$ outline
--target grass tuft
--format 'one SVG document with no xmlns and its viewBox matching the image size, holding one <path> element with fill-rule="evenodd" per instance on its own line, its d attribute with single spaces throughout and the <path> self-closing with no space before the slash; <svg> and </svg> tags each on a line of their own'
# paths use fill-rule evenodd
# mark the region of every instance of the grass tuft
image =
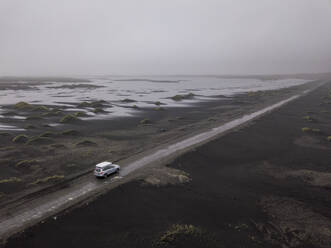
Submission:
<svg viewBox="0 0 331 248">
<path fill-rule="evenodd" d="M 36 185 L 44 183 L 47 183 L 53 181 L 58 181 L 64 179 L 64 175 L 53 175 L 55 176 L 51 176 L 40 179 L 38 179 L 35 181 L 30 184 L 32 185 Z"/>
<path fill-rule="evenodd" d="M 170 98 L 173 100 L 176 101 L 181 101 L 187 99 L 192 99 L 195 95 L 192 93 L 188 93 L 190 94 L 182 95 L 176 95 Z"/>
<path fill-rule="evenodd" d="M 57 136 L 57 134 L 49 131 L 47 131 L 41 134 L 40 135 L 39 137 L 45 138 L 46 136 L 46 138 L 49 137 L 53 137 Z"/>
<path fill-rule="evenodd" d="M 208 232 L 204 231 L 200 228 L 193 225 L 179 224 L 174 224 L 165 232 L 161 236 L 153 245 L 156 247 L 162 247 L 166 248 L 175 247 L 204 247 L 202 248 L 220 247 L 216 243 L 215 237 Z"/>
<path fill-rule="evenodd" d="M 13 138 L 12 141 L 16 143 L 26 143 L 28 140 L 29 139 L 27 135 L 26 135 L 20 134 L 22 135 L 19 135 Z"/>
<path fill-rule="evenodd" d="M 80 132 L 79 132 L 75 130 L 71 130 L 73 129 L 69 130 L 66 130 L 62 132 L 62 135 L 71 136 L 76 136 L 80 135 Z"/>
<path fill-rule="evenodd" d="M 97 145 L 96 143 L 89 140 L 84 140 L 79 142 L 75 145 L 78 147 L 93 146 L 97 146 Z"/>
<path fill-rule="evenodd" d="M 140 121 L 140 124 L 144 125 L 149 124 L 151 124 L 151 121 L 148 119 L 144 119 Z"/>
<path fill-rule="evenodd" d="M 126 98 L 127 99 L 123 99 L 122 102 L 125 103 L 131 103 L 136 102 L 136 101 L 132 99 Z"/>
<path fill-rule="evenodd" d="M 38 163 L 38 160 L 23 160 L 19 162 L 16 164 L 16 167 L 22 167 L 20 168 L 24 167 L 28 167 L 30 166 Z"/>
<path fill-rule="evenodd" d="M 30 110 L 34 108 L 34 106 L 26 102 L 21 101 L 21 102 L 16 103 L 14 107 L 17 109 L 22 110 Z"/>
<path fill-rule="evenodd" d="M 80 117 L 88 117 L 88 115 L 84 112 L 77 112 L 73 114 L 75 115 L 73 116 Z"/>
<path fill-rule="evenodd" d="M 68 114 L 66 115 L 60 119 L 60 123 L 71 123 L 79 120 L 80 119 L 76 116 L 71 114 Z"/>
<path fill-rule="evenodd" d="M 303 119 L 310 122 L 314 120 L 309 116 L 307 115 L 308 116 L 304 116 Z"/>
<path fill-rule="evenodd" d="M 54 141 L 52 139 L 44 137 L 33 137 L 29 139 L 26 143 L 26 145 L 43 145 L 52 144 Z"/>
<path fill-rule="evenodd" d="M 22 180 L 22 179 L 15 177 L 10 177 L 12 178 L 4 179 L 0 180 L 0 184 L 9 183 L 15 183 L 23 181 Z"/>
<path fill-rule="evenodd" d="M 306 127 L 305 127 L 301 129 L 303 133 L 304 132 L 311 132 L 312 130 L 312 128 Z"/>
</svg>

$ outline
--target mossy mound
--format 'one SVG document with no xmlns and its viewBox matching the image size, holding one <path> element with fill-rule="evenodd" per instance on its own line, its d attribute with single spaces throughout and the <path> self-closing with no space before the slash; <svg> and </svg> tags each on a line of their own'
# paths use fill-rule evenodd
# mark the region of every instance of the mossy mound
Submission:
<svg viewBox="0 0 331 248">
<path fill-rule="evenodd" d="M 189 94 L 181 95 L 176 95 L 170 98 L 175 101 L 180 101 L 188 99 L 190 99 L 194 98 L 195 95 L 192 93 L 187 93 Z"/>
<path fill-rule="evenodd" d="M 78 147 L 84 147 L 97 146 L 97 145 L 96 143 L 89 140 L 84 140 L 79 142 L 75 145 Z"/>
<path fill-rule="evenodd" d="M 34 165 L 38 163 L 38 161 L 36 160 L 23 160 L 19 162 L 16 164 L 16 167 L 22 168 L 31 167 L 29 166 Z"/>
<path fill-rule="evenodd" d="M 60 116 L 64 115 L 63 111 L 59 110 L 51 110 L 53 111 L 46 112 L 42 114 L 42 116 L 47 117 L 51 117 Z"/>
<path fill-rule="evenodd" d="M 26 143 L 28 140 L 29 139 L 27 135 L 26 135 L 20 134 L 22 135 L 19 135 L 13 138 L 12 141 L 16 143 Z"/>
<path fill-rule="evenodd" d="M 77 112 L 73 114 L 75 115 L 73 116 L 80 117 L 88 117 L 88 115 L 84 112 Z"/>
<path fill-rule="evenodd" d="M 304 132 L 311 132 L 312 130 L 312 128 L 306 127 L 305 127 L 301 129 L 303 133 Z"/>
<path fill-rule="evenodd" d="M 31 110 L 35 107 L 33 105 L 26 102 L 22 102 L 24 101 L 20 102 L 19 102 L 14 105 L 15 108 L 21 110 Z"/>
<path fill-rule="evenodd" d="M 51 176 L 40 179 L 38 179 L 30 184 L 35 185 L 51 182 L 58 181 L 64 179 L 64 175 L 53 175 L 55 176 Z"/>
<path fill-rule="evenodd" d="M 71 136 L 79 136 L 80 134 L 80 132 L 76 130 L 66 130 L 62 132 L 62 135 Z"/>
<path fill-rule="evenodd" d="M 137 105 L 133 105 L 132 108 L 136 109 L 140 109 L 139 108 Z"/>
<path fill-rule="evenodd" d="M 97 114 L 100 113 L 106 113 L 106 111 L 101 108 L 96 108 L 92 111 Z"/>
<path fill-rule="evenodd" d="M 12 177 L 10 178 L 4 179 L 0 179 L 0 184 L 9 183 L 17 183 L 22 181 L 22 179 L 16 177 Z"/>
<path fill-rule="evenodd" d="M 65 145 L 61 144 L 51 144 L 50 147 L 57 149 L 64 149 L 67 147 Z"/>
<path fill-rule="evenodd" d="M 42 112 L 50 111 L 51 110 L 47 107 L 42 105 L 38 106 L 36 106 L 32 109 L 35 111 Z"/>
<path fill-rule="evenodd" d="M 312 117 L 308 116 L 304 116 L 303 119 L 307 121 L 312 122 L 313 121 Z"/>
<path fill-rule="evenodd" d="M 54 141 L 52 139 L 43 137 L 34 137 L 30 139 L 26 142 L 26 145 L 46 145 L 54 143 Z"/>
<path fill-rule="evenodd" d="M 153 123 L 150 121 L 152 120 L 146 119 L 144 119 L 140 121 L 140 124 L 144 125 Z"/>
<path fill-rule="evenodd" d="M 57 135 L 58 134 L 48 131 L 45 132 L 39 135 L 39 137 L 46 137 L 47 138 L 52 137 L 56 137 Z"/>
<path fill-rule="evenodd" d="M 215 238 L 205 231 L 198 227 L 191 225 L 175 224 L 170 227 L 166 232 L 162 234 L 160 238 L 154 243 L 154 247 L 174 248 L 177 247 L 195 247 L 200 248 L 219 247 L 216 242 Z"/>
<path fill-rule="evenodd" d="M 68 114 L 66 115 L 60 119 L 60 123 L 71 123 L 75 122 L 79 120 L 79 118 L 74 115 L 70 114 Z"/>
<path fill-rule="evenodd" d="M 120 102 L 127 103 L 131 103 L 136 102 L 136 101 L 132 99 L 127 98 L 125 99 L 124 99 Z"/>
<path fill-rule="evenodd" d="M 78 104 L 78 107 L 85 108 L 91 107 L 95 108 L 102 107 L 106 104 L 107 104 L 107 102 L 103 100 L 99 100 L 99 101 L 86 102 L 82 102 Z"/>
</svg>

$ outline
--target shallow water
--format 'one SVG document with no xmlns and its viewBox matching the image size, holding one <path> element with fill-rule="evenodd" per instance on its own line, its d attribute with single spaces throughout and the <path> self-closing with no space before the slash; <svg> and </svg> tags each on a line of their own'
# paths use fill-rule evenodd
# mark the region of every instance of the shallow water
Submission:
<svg viewBox="0 0 331 248">
<path fill-rule="evenodd" d="M 140 111 L 131 107 L 135 106 L 142 108 L 156 108 L 155 102 L 160 101 L 163 107 L 184 107 L 200 101 L 207 101 L 215 99 L 215 96 L 230 96 L 251 91 L 279 89 L 299 85 L 308 82 L 307 80 L 297 79 L 267 80 L 235 78 L 228 79 L 213 77 L 165 77 L 147 77 L 142 78 L 132 77 L 116 77 L 88 78 L 91 82 L 51 82 L 36 84 L 32 90 L 1 90 L 0 107 L 6 105 L 14 104 L 20 101 L 45 105 L 61 105 L 79 111 L 86 111 L 91 117 L 88 119 L 98 119 L 113 118 L 121 116 L 130 116 Z M 103 109 L 109 113 L 106 113 L 94 115 L 91 111 L 77 108 L 77 103 L 91 100 L 105 100 L 113 107 Z M 172 96 L 193 93 L 195 98 L 178 101 L 173 101 Z M 62 89 L 61 86 L 69 86 L 75 84 L 91 86 L 92 85 L 98 87 L 77 88 L 71 89 L 67 87 Z M 130 99 L 135 102 L 123 102 L 124 99 Z M 8 125 L 0 126 L 0 130 L 6 129 Z"/>
</svg>

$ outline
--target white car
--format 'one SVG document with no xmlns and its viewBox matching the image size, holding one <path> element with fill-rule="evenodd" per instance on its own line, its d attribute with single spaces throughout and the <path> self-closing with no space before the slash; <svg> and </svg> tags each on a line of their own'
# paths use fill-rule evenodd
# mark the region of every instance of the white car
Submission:
<svg viewBox="0 0 331 248">
<path fill-rule="evenodd" d="M 120 166 L 115 164 L 113 164 L 110 162 L 103 162 L 98 164 L 97 164 L 95 169 L 94 171 L 94 175 L 97 177 L 102 177 L 104 178 L 112 174 L 119 172 L 120 168 Z"/>
</svg>

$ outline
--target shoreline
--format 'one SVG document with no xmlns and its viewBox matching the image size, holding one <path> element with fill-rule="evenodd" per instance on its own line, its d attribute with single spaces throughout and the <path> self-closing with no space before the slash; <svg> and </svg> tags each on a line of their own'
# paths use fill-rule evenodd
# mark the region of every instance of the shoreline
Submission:
<svg viewBox="0 0 331 248">
<path fill-rule="evenodd" d="M 88 194 L 86 193 L 93 190 L 87 187 L 87 188 L 82 190 L 81 192 L 83 192 L 82 195 Z M 55 209 L 51 209 L 53 210 L 51 212 L 46 215 L 49 216 L 50 216 L 56 213 Z M 210 136 L 205 142 L 210 142 L 210 138 L 214 139 L 218 136 Z M 31 222 L 35 223 L 39 221 L 44 218 L 38 218 L 35 220 Z M 267 110 L 264 111 L 267 112 L 271 110 L 272 106 L 271 107 L 267 107 Z M 70 204 L 65 207 L 66 208 L 62 208 L 62 210 L 63 210 L 70 206 L 72 204 Z M 279 105 L 285 104 L 288 101 L 283 101 L 283 103 Z M 77 202 L 81 202 L 82 199 L 77 199 Z M 252 119 L 253 119 L 258 116 L 253 115 Z M 64 202 L 63 205 L 69 204 L 68 203 L 68 202 Z M 245 118 L 244 117 L 244 123 L 245 123 L 249 120 L 245 120 Z M 279 104 L 276 104 L 275 108 L 278 107 Z M 128 159 L 129 161 L 133 159 L 132 157 Z M 70 201 L 74 202 L 74 199 L 72 199 L 68 201 Z M 292 100 L 295 98 L 291 97 L 290 100 Z M 192 148 L 190 143 L 190 146 L 187 146 L 191 148 Z M 232 126 L 231 128 L 229 127 L 228 129 L 232 129 Z M 228 130 L 224 130 L 222 132 L 226 131 Z M 125 170 L 126 167 L 124 167 L 124 171 Z M 178 156 L 178 153 L 175 154 Z M 259 113 L 262 114 L 264 113 Z M 170 154 L 165 154 L 168 155 Z M 141 156 L 140 154 L 139 156 Z M 152 162 L 151 160 L 150 162 Z M 123 181 L 125 181 L 124 179 Z M 61 210 L 61 206 L 60 209 Z M 144 160 L 143 161 L 144 163 Z M 145 162 L 146 164 L 146 161 Z M 109 181 L 108 182 L 109 184 Z"/>
</svg>

